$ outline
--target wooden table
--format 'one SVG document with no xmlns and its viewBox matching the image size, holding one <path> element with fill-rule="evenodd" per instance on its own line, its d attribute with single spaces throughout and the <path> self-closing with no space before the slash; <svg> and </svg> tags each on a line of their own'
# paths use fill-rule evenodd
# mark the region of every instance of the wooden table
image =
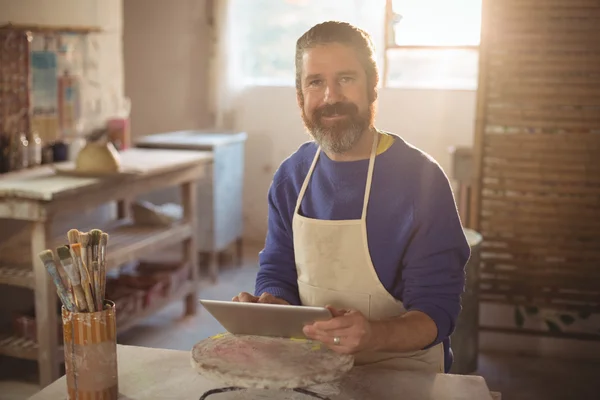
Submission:
<svg viewBox="0 0 600 400">
<path fill-rule="evenodd" d="M 491 395 L 482 377 L 444 374 L 365 370 L 356 366 L 342 382 L 317 388 L 307 388 L 317 392 L 326 393 L 331 400 L 364 400 L 368 399 L 387 400 L 397 399 L 410 400 L 486 400 L 499 399 L 499 394 Z M 122 399 L 135 400 L 157 399 L 198 400 L 206 391 L 223 387 L 218 382 L 210 381 L 195 372 L 191 366 L 190 351 L 170 350 L 118 345 L 119 392 Z M 255 391 L 255 398 L 251 393 L 233 392 L 210 395 L 206 400 L 246 399 L 286 399 L 311 400 L 306 395 L 288 391 Z M 52 384 L 30 398 L 30 400 L 64 399 L 66 395 L 66 382 L 64 376 Z"/>
<path fill-rule="evenodd" d="M 63 350 L 58 344 L 56 305 L 58 300 L 55 287 L 38 256 L 44 249 L 53 249 L 67 242 L 66 232 L 60 232 L 60 237 L 53 238 L 52 225 L 59 218 L 72 219 L 74 215 L 108 203 L 120 201 L 124 204 L 143 193 L 172 186 L 180 186 L 183 210 L 183 220 L 166 227 L 136 226 L 128 217 L 127 207 L 120 207 L 117 219 L 106 226 L 81 227 L 71 226 L 80 230 L 95 228 L 102 229 L 110 235 L 107 251 L 107 268 L 114 268 L 136 259 L 148 252 L 183 242 L 184 259 L 187 265 L 191 266 L 188 280 L 178 294 L 127 322 L 127 326 L 119 325 L 118 330 L 125 329 L 173 300 L 186 299 L 186 314 L 193 314 L 196 310 L 196 292 L 198 285 L 197 252 L 195 243 L 197 199 L 196 182 L 204 176 L 212 161 L 212 155 L 208 152 L 140 149 L 131 149 L 120 153 L 123 166 L 127 168 L 134 167 L 140 171 L 133 175 L 98 178 L 88 178 L 57 175 L 52 165 L 7 174 L 0 177 L 0 218 L 27 221 L 31 224 L 30 245 L 27 262 L 34 267 L 25 268 L 8 265 L 0 265 L 0 284 L 25 287 L 34 290 L 37 334 L 37 342 L 8 335 L 0 338 L 0 355 L 34 360 L 38 361 L 41 387 L 46 386 L 59 377 L 59 365 L 63 357 Z"/>
</svg>

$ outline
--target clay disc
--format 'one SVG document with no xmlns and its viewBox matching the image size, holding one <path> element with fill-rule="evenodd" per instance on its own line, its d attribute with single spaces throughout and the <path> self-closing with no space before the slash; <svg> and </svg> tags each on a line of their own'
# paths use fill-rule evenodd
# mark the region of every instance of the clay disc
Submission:
<svg viewBox="0 0 600 400">
<path fill-rule="evenodd" d="M 315 385 L 333 382 L 340 379 L 354 366 L 354 356 L 337 354 L 319 342 L 315 342 L 303 339 L 291 339 L 245 335 L 235 335 L 224 333 L 200 341 L 192 348 L 191 365 L 203 376 L 220 382 L 224 385 L 260 389 L 285 389 L 304 388 Z"/>
</svg>

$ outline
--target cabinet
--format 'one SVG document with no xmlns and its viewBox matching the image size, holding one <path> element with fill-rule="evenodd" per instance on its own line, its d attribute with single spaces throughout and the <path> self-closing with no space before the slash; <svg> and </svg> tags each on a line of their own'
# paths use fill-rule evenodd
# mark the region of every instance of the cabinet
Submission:
<svg viewBox="0 0 600 400">
<path fill-rule="evenodd" d="M 200 255 L 208 266 L 209 276 L 214 282 L 218 278 L 218 254 L 235 244 L 237 262 L 240 264 L 242 259 L 243 209 L 243 187 L 246 132 L 238 132 L 203 130 L 186 130 L 148 135 L 136 140 L 136 147 L 151 148 L 196 150 L 209 151 L 213 154 L 213 165 L 206 178 L 197 184 L 198 209 L 197 238 Z M 157 204 L 176 203 L 180 201 L 178 192 L 168 189 L 147 194 L 141 199 Z"/>
</svg>

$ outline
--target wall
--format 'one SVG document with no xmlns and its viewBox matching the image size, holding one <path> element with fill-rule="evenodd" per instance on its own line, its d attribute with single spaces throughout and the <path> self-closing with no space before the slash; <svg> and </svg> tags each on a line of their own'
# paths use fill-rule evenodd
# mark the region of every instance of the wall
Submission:
<svg viewBox="0 0 600 400">
<path fill-rule="evenodd" d="M 206 20 L 206 0 L 179 0 L 175 1 L 155 0 L 125 0 L 124 5 L 124 37 L 125 92 L 132 102 L 131 124 L 133 137 L 148 134 L 175 130 L 200 128 L 210 125 L 208 109 L 208 71 L 209 29 Z"/>
<path fill-rule="evenodd" d="M 309 138 L 303 127 L 295 95 L 295 89 L 291 87 L 255 87 L 246 89 L 236 103 L 236 129 L 247 131 L 249 135 L 246 150 L 246 172 L 244 197 L 245 233 L 247 240 L 262 243 L 266 232 L 267 222 L 267 193 L 273 174 L 280 163 Z M 412 144 L 432 155 L 449 175 L 451 163 L 448 148 L 453 145 L 471 145 L 473 138 L 476 96 L 475 91 L 415 90 L 388 88 L 380 90 L 376 124 L 379 128 L 398 134 Z"/>
</svg>

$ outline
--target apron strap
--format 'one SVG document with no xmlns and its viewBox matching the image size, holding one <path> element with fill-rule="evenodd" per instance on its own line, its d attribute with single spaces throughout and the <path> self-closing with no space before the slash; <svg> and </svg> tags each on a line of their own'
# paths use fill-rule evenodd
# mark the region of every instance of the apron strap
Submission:
<svg viewBox="0 0 600 400">
<path fill-rule="evenodd" d="M 369 160 L 369 163 L 365 188 L 365 192 L 363 202 L 363 208 L 361 216 L 361 220 L 366 220 L 366 215 L 371 186 L 375 160 L 379 139 L 379 132 L 375 130 L 373 142 Z M 304 180 L 297 199 L 294 214 L 298 213 L 309 182 L 319 157 L 321 151 L 321 147 L 318 147 L 307 175 Z"/>
<path fill-rule="evenodd" d="M 376 129 L 374 135 L 373 143 L 370 156 L 366 182 L 365 187 L 365 191 L 363 203 L 363 208 L 361 218 L 362 221 L 365 221 L 367 212 L 368 202 L 370 197 L 370 193 L 373 174 L 374 166 L 380 134 Z"/>
<path fill-rule="evenodd" d="M 309 182 L 315 167 L 321 151 L 321 147 L 319 146 L 313 159 L 312 163 L 306 176 L 303 182 L 300 192 L 299 192 L 295 208 L 294 214 L 297 214 L 299 211 L 301 203 L 307 188 Z"/>
</svg>

